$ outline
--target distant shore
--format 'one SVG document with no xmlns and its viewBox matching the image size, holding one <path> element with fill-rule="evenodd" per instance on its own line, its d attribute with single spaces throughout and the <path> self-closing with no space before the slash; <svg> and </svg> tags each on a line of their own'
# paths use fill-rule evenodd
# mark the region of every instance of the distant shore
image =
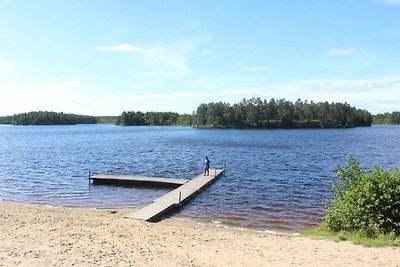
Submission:
<svg viewBox="0 0 400 267">
<path fill-rule="evenodd" d="M 346 242 L 318 241 L 307 238 L 278 234 L 272 234 L 249 231 L 241 231 L 169 219 L 156 223 L 150 223 L 124 218 L 124 214 L 129 211 L 121 209 L 112 209 L 53 208 L 42 206 L 9 203 L 0 201 L 0 262 L 5 266 L 137 266 L 294 266 L 302 265 L 309 266 L 397 266 L 400 262 L 400 248 L 366 248 Z"/>
</svg>

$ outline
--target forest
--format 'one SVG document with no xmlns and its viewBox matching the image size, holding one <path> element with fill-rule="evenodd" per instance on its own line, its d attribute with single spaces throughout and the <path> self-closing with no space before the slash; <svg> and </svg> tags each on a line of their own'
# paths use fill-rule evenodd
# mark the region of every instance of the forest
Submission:
<svg viewBox="0 0 400 267">
<path fill-rule="evenodd" d="M 102 124 L 116 124 L 118 119 L 121 116 L 96 116 L 97 123 Z"/>
<path fill-rule="evenodd" d="M 360 126 L 370 126 L 372 122 L 372 116 L 368 111 L 355 108 L 346 103 L 335 103 L 321 102 L 317 103 L 299 100 L 293 103 L 284 99 L 276 100 L 272 99 L 268 100 L 262 100 L 259 98 L 252 98 L 250 99 L 244 99 L 240 102 L 232 105 L 228 103 L 219 102 L 217 103 L 200 104 L 192 115 L 188 114 L 181 115 L 171 112 L 123 112 L 120 117 L 117 123 L 119 125 L 182 125 L 205 128 L 241 128 L 245 129 L 250 128 L 348 128 Z"/>
<path fill-rule="evenodd" d="M 72 114 L 67 114 L 62 112 L 34 111 L 36 112 L 21 113 L 10 116 L 0 117 L 0 124 L 25 125 L 63 125 L 86 124 L 96 124 L 97 120 L 95 117 L 91 116 Z"/>
<path fill-rule="evenodd" d="M 119 116 L 101 116 L 97 117 L 44 111 L 24 113 L 4 117 L 0 117 L 0 124 L 27 125 L 59 125 L 109 123 L 125 126 L 140 126 L 145 125 L 164 126 L 177 125 L 204 128 L 239 128 L 243 129 L 296 128 L 348 128 L 362 126 L 370 126 L 372 122 L 378 124 L 400 124 L 400 112 L 380 114 L 372 116 L 367 110 L 358 109 L 346 103 L 303 101 L 299 99 L 294 103 L 285 99 L 269 99 L 251 98 L 232 105 L 224 102 L 201 103 L 193 114 L 179 114 L 175 112 L 155 112 L 125 111 Z"/>
<path fill-rule="evenodd" d="M 394 124 L 399 125 L 400 123 L 400 112 L 396 112 L 388 113 L 389 112 L 381 114 L 373 115 L 373 124 Z"/>
<path fill-rule="evenodd" d="M 189 115 L 187 114 L 181 115 L 175 112 L 148 112 L 144 113 L 139 111 L 137 112 L 132 111 L 126 112 L 124 110 L 117 120 L 116 124 L 123 126 L 142 126 L 146 125 L 159 126 L 168 126 L 175 125 L 188 126 L 192 126 L 194 122 L 193 119 L 193 115 Z"/>
</svg>

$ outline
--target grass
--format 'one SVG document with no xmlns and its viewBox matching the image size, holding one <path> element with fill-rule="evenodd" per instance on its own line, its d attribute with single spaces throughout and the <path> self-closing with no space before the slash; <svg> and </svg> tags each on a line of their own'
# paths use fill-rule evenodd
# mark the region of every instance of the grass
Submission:
<svg viewBox="0 0 400 267">
<path fill-rule="evenodd" d="M 345 241 L 349 241 L 355 244 L 358 244 L 367 247 L 379 247 L 396 246 L 400 246 L 400 238 L 398 235 L 397 237 L 390 235 L 379 235 L 375 237 L 368 237 L 365 233 L 356 231 L 352 232 L 347 231 L 333 232 L 328 230 L 322 226 L 309 230 L 306 230 L 301 233 L 301 235 L 315 239 L 322 240 L 322 239 L 326 240 L 331 240 L 336 242 Z"/>
</svg>

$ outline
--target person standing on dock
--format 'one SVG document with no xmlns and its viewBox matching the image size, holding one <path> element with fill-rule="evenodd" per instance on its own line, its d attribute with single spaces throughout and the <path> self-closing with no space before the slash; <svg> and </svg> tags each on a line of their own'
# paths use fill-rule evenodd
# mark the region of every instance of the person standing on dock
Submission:
<svg viewBox="0 0 400 267">
<path fill-rule="evenodd" d="M 210 161 L 207 156 L 205 156 L 204 165 L 204 176 L 207 175 L 209 175 L 209 171 Z"/>
</svg>

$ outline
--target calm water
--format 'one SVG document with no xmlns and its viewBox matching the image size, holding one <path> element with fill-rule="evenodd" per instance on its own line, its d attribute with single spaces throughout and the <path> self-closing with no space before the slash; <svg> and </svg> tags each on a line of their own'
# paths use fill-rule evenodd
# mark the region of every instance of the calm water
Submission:
<svg viewBox="0 0 400 267">
<path fill-rule="evenodd" d="M 352 154 L 366 167 L 376 164 L 391 168 L 400 165 L 400 126 L 377 126 L 366 128 L 315 130 L 214 130 L 179 127 L 121 127 L 109 125 L 79 125 L 75 126 L 0 126 L 0 199 L 19 202 L 47 204 L 53 206 L 96 207 L 142 207 L 169 190 L 104 186 L 88 186 L 88 171 L 95 173 L 109 173 L 180 178 L 191 178 L 201 173 L 204 154 L 211 159 L 211 168 L 222 167 L 227 162 L 227 173 L 195 198 L 178 213 L 174 217 L 235 227 L 268 231 L 295 232 L 320 223 L 324 210 L 323 201 L 331 196 L 325 188 L 334 178 L 335 166 L 345 164 L 348 155 Z"/>
</svg>

